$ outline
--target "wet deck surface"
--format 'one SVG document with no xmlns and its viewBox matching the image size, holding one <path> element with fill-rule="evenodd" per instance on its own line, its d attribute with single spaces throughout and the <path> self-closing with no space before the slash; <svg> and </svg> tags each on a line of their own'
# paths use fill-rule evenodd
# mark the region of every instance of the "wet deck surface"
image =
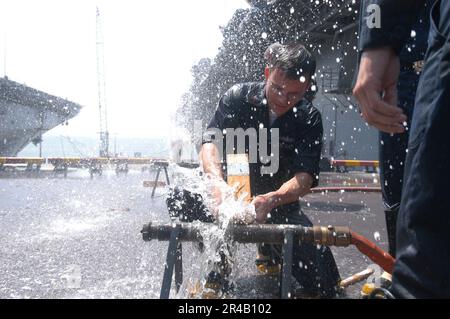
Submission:
<svg viewBox="0 0 450 319">
<path fill-rule="evenodd" d="M 169 221 L 164 201 L 165 189 L 158 189 L 156 198 L 150 199 L 151 189 L 142 187 L 143 181 L 153 179 L 148 173 L 142 174 L 138 171 L 132 171 L 126 176 L 116 176 L 113 171 L 90 180 L 88 172 L 72 172 L 68 178 L 0 178 L 0 225 L 1 229 L 0 298 L 158 298 L 161 284 L 167 246 L 166 242 L 144 242 L 140 234 L 143 224 L 152 221 Z M 387 244 L 381 195 L 377 193 L 332 193 L 328 194 L 310 194 L 303 199 L 302 208 L 315 224 L 349 226 L 386 250 Z M 257 274 L 254 265 L 255 245 L 239 245 L 236 257 L 237 262 L 233 271 L 236 275 L 237 297 L 256 298 L 273 297 L 274 280 Z M 365 269 L 371 262 L 353 247 L 343 248 L 332 248 L 343 278 Z M 192 244 L 185 244 L 184 251 L 185 278 L 196 275 L 203 266 L 200 254 Z M 356 285 L 347 289 L 347 297 L 358 298 L 361 285 Z M 356 174 L 370 180 L 374 178 L 372 174 Z M 329 178 L 336 179 L 334 175 L 330 173 Z M 343 175 L 352 179 L 354 175 Z"/>
</svg>

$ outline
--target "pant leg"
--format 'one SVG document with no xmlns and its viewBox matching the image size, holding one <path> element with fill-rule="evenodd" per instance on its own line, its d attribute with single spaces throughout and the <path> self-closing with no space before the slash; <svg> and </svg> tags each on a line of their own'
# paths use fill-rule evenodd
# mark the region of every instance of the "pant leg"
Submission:
<svg viewBox="0 0 450 319">
<path fill-rule="evenodd" d="M 396 224 L 400 203 L 407 147 L 409 135 L 409 129 L 403 133 L 397 134 L 391 134 L 380 131 L 379 135 L 380 143 L 379 151 L 380 171 L 380 180 L 383 202 L 386 208 L 385 211 L 386 229 L 388 238 L 389 254 L 395 257 L 396 253 Z M 413 70 L 407 69 L 400 72 L 398 87 L 398 105 L 401 107 L 408 118 L 408 123 L 407 127 L 410 128 L 410 120 L 412 117 L 416 91 L 419 79 L 419 75 Z"/>
<path fill-rule="evenodd" d="M 407 133 L 397 134 L 393 135 L 383 132 L 379 132 L 380 145 L 379 149 L 380 171 L 380 182 L 382 193 L 384 203 L 386 207 L 391 207 L 400 202 L 403 176 L 407 145 L 408 137 Z"/>
<path fill-rule="evenodd" d="M 380 145 L 379 149 L 380 171 L 380 181 L 382 192 L 383 200 L 387 207 L 391 207 L 400 203 L 402 186 L 403 182 L 404 168 L 409 135 L 409 131 L 398 134 L 393 134 L 382 132 L 379 135 Z M 417 87 L 420 77 L 414 70 L 405 70 L 400 73 L 398 87 L 398 106 L 403 109 L 408 118 L 408 128 L 410 128 L 410 120 L 412 117 Z"/>
<path fill-rule="evenodd" d="M 333 255 L 329 247 L 323 246 L 318 246 L 313 244 L 305 243 L 299 244 L 297 239 L 294 243 L 293 270 L 292 268 L 293 275 L 302 286 L 309 290 L 316 291 L 323 297 L 329 298 L 336 297 L 338 290 L 338 285 L 341 278 Z M 300 212 L 300 214 L 296 214 L 288 219 L 291 224 L 300 224 L 304 226 L 313 226 L 307 216 Z"/>
<path fill-rule="evenodd" d="M 418 88 L 405 168 L 405 177 L 400 210 L 397 222 L 397 258 L 393 275 L 393 291 L 396 296 L 403 298 L 450 298 L 450 193 L 449 189 L 450 173 L 449 166 L 450 160 L 450 1 L 439 1 L 433 6 L 428 50 L 425 60 L 424 70 Z"/>
<path fill-rule="evenodd" d="M 293 275 L 301 286 L 312 293 L 316 293 L 323 297 L 328 298 L 335 297 L 338 291 L 338 285 L 340 278 L 338 269 L 330 248 L 324 246 L 320 247 L 307 243 L 299 244 L 298 238 L 294 238 L 294 247 L 292 271 Z M 297 210 L 289 213 L 274 213 L 269 222 L 276 224 L 294 224 L 309 227 L 314 226 L 309 219 L 303 212 Z M 282 249 L 281 245 L 271 245 L 271 253 L 274 258 L 281 260 L 281 253 Z"/>
</svg>

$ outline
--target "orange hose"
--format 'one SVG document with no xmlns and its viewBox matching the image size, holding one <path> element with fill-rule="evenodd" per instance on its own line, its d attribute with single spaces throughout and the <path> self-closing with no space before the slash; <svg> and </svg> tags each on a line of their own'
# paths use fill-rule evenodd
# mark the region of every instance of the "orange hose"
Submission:
<svg viewBox="0 0 450 319">
<path fill-rule="evenodd" d="M 363 236 L 355 232 L 351 231 L 351 242 L 358 250 L 369 258 L 374 262 L 384 269 L 388 273 L 392 274 L 395 261 L 393 257 L 369 240 Z"/>
</svg>

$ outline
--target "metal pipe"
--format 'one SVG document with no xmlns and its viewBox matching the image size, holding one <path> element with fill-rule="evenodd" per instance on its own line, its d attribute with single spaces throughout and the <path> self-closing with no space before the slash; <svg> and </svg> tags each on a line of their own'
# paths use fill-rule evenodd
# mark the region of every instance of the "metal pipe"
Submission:
<svg viewBox="0 0 450 319">
<path fill-rule="evenodd" d="M 349 227 L 321 226 L 305 227 L 298 225 L 282 225 L 260 224 L 243 225 L 231 224 L 227 230 L 228 239 L 240 243 L 259 243 L 280 244 L 284 243 L 286 231 L 292 231 L 295 238 L 302 242 L 331 246 L 347 246 L 351 244 L 351 237 Z M 141 231 L 144 241 L 148 241 L 156 239 L 160 241 L 169 241 L 172 230 L 178 225 L 182 225 L 179 236 L 179 241 L 194 241 L 201 242 L 203 239 L 201 235 L 201 229 L 207 229 L 209 224 L 202 224 L 202 227 L 194 223 L 178 223 L 168 224 L 154 223 L 150 222 L 149 224 L 145 225 Z"/>
<path fill-rule="evenodd" d="M 341 288 L 345 288 L 349 286 L 367 279 L 370 276 L 374 273 L 374 269 L 371 269 L 369 268 L 362 271 L 347 278 L 340 281 L 339 285 Z"/>
<path fill-rule="evenodd" d="M 286 232 L 292 232 L 294 239 L 304 243 L 310 243 L 329 246 L 335 246 L 346 247 L 353 244 L 358 250 L 384 269 L 387 273 L 392 273 L 394 263 L 395 259 L 372 242 L 363 236 L 350 230 L 350 227 L 330 226 L 325 227 L 321 226 L 305 227 L 297 225 L 251 224 L 247 225 L 231 224 L 226 232 L 227 240 L 231 240 L 240 243 L 255 243 L 284 244 Z M 181 227 L 178 237 L 179 241 L 189 241 L 202 242 L 201 229 L 206 229 L 212 225 L 205 223 L 201 224 L 191 223 L 177 223 L 169 224 L 151 223 L 145 225 L 141 231 L 144 241 L 149 241 L 155 239 L 162 241 L 168 241 L 174 228 L 178 225 Z"/>
</svg>

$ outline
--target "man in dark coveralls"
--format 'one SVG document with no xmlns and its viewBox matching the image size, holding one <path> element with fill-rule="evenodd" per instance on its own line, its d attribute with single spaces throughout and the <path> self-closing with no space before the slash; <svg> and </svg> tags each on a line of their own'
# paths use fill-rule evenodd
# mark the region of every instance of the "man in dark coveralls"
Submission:
<svg viewBox="0 0 450 319">
<path fill-rule="evenodd" d="M 401 194 L 403 182 L 404 169 L 409 133 L 408 129 L 402 133 L 392 134 L 386 132 L 380 131 L 379 136 L 380 143 L 379 148 L 380 176 L 380 180 L 383 202 L 385 206 L 385 210 L 386 228 L 388 237 L 389 253 L 395 258 L 396 234 L 396 222 L 400 206 Z M 424 2 L 419 18 L 413 23 L 412 28 L 411 35 L 402 49 L 399 54 L 400 64 L 400 72 L 397 86 L 398 94 L 398 105 L 403 111 L 407 117 L 407 128 L 410 127 L 417 87 L 427 47 L 427 42 L 429 27 L 429 18 L 430 8 L 433 2 L 432 0 L 428 0 Z"/>
<path fill-rule="evenodd" d="M 428 48 L 425 57 L 423 70 L 418 86 L 409 138 L 400 210 L 397 222 L 397 231 L 396 262 L 393 275 L 392 291 L 397 298 L 450 298 L 450 195 L 449 188 L 450 172 L 448 166 L 450 156 L 450 1 L 436 1 L 431 8 Z M 378 11 L 379 25 L 374 24 L 365 19 L 361 21 L 359 48 L 362 52 L 357 82 L 353 92 L 359 101 L 363 118 L 370 124 L 385 132 L 392 133 L 400 133 L 404 131 L 405 113 L 398 107 L 397 86 L 400 64 L 398 55 L 411 31 L 411 26 L 416 20 L 425 0 L 373 0 L 363 2 L 362 14 L 372 17 L 370 12 Z"/>
<path fill-rule="evenodd" d="M 291 224 L 299 224 L 305 226 L 312 226 L 311 220 L 300 210 L 299 198 L 309 193 L 310 189 L 318 185 L 319 164 L 322 142 L 323 127 L 320 113 L 304 95 L 310 88 L 315 69 L 315 60 L 304 46 L 297 44 L 283 45 L 275 43 L 268 48 L 265 54 L 267 65 L 265 69 L 266 82 L 256 83 L 247 83 L 235 85 L 222 96 L 216 111 L 204 135 L 201 156 L 204 172 L 213 178 L 226 179 L 226 170 L 222 166 L 226 161 L 226 149 L 222 159 L 212 137 L 228 128 L 257 129 L 268 128 L 269 137 L 272 129 L 279 129 L 279 163 L 278 170 L 272 174 L 263 174 L 261 169 L 264 165 L 259 156 L 256 163 L 250 162 L 250 171 L 251 193 L 256 213 L 256 221 L 260 223 Z M 339 273 L 330 249 L 326 247 L 317 247 L 311 244 L 299 244 L 294 240 L 293 275 L 306 293 L 327 297 L 335 297 L 340 278 Z M 274 265 L 280 263 L 280 247 L 273 245 L 260 245 L 258 257 L 268 256 L 267 263 Z M 261 149 L 260 139 L 257 148 Z M 245 152 L 249 151 L 248 144 Z"/>
</svg>

